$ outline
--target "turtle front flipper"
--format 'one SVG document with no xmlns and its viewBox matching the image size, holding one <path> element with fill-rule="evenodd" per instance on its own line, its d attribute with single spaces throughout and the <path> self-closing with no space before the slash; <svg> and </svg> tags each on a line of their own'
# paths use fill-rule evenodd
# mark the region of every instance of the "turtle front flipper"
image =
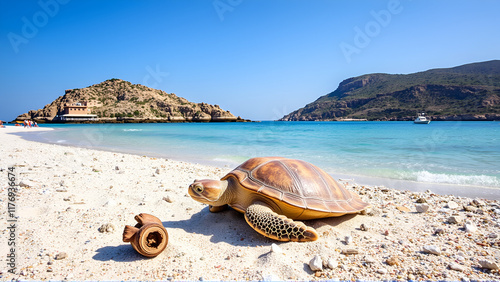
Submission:
<svg viewBox="0 0 500 282">
<path fill-rule="evenodd" d="M 269 206 L 262 202 L 255 202 L 246 209 L 245 218 L 248 224 L 254 229 L 261 234 L 272 239 L 282 241 L 315 241 L 319 237 L 315 229 L 307 226 L 303 223 L 294 221 L 283 215 L 280 215 L 273 211 Z"/>
</svg>

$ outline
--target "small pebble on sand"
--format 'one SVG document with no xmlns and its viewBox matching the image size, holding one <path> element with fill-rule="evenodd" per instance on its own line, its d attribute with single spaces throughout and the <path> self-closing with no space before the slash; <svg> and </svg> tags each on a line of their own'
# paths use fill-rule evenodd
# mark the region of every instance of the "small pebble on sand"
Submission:
<svg viewBox="0 0 500 282">
<path fill-rule="evenodd" d="M 343 249 L 341 253 L 345 255 L 354 255 L 359 254 L 359 251 L 356 249 Z"/>
<path fill-rule="evenodd" d="M 353 240 L 352 236 L 345 236 L 344 241 L 346 245 L 347 245 L 351 244 Z"/>
<path fill-rule="evenodd" d="M 423 246 L 423 252 L 429 254 L 440 255 L 441 253 L 441 251 L 437 246 L 433 245 L 425 245 L 427 246 Z"/>
<path fill-rule="evenodd" d="M 416 202 L 422 204 L 423 203 L 427 203 L 427 200 L 424 198 L 419 198 L 419 200 L 418 198 Z"/>
<path fill-rule="evenodd" d="M 56 255 L 54 258 L 56 260 L 60 260 L 64 259 L 68 257 L 67 253 L 63 252 L 61 252 L 57 254 Z"/>
<path fill-rule="evenodd" d="M 447 207 L 450 209 L 456 209 L 460 206 L 454 201 L 450 201 L 447 203 Z"/>
<path fill-rule="evenodd" d="M 365 256 L 364 258 L 364 262 L 370 264 L 374 263 L 377 261 L 371 256 Z"/>
<path fill-rule="evenodd" d="M 450 224 L 458 224 L 462 222 L 462 218 L 458 216 L 452 216 L 448 218 L 447 221 Z"/>
<path fill-rule="evenodd" d="M 115 231 L 116 229 L 116 227 L 111 223 L 106 223 L 108 224 L 104 224 L 99 227 L 98 231 L 102 233 L 111 233 Z"/>
<path fill-rule="evenodd" d="M 466 271 L 466 267 L 457 263 L 452 263 L 449 265 L 449 269 L 461 272 L 465 272 Z"/>
<path fill-rule="evenodd" d="M 436 230 L 435 228 L 434 235 L 441 235 L 445 234 L 445 232 L 443 228 L 437 228 Z"/>
<path fill-rule="evenodd" d="M 483 260 L 479 260 L 478 262 L 481 268 L 485 269 L 496 270 L 500 268 L 499 264 L 495 262 L 485 259 L 481 259 Z"/>
<path fill-rule="evenodd" d="M 472 202 L 472 204 L 478 207 L 481 207 L 485 205 L 483 201 L 478 199 L 474 199 Z"/>
<path fill-rule="evenodd" d="M 34 187 L 36 185 L 33 181 L 27 180 L 21 180 L 19 184 L 20 187 L 29 188 Z"/>
<path fill-rule="evenodd" d="M 271 252 L 275 253 L 279 253 L 279 254 L 283 253 L 283 251 L 277 244 L 273 243 L 272 242 L 271 248 Z"/>
<path fill-rule="evenodd" d="M 397 206 L 396 209 L 402 212 L 410 212 L 410 209 L 404 206 Z"/>
<path fill-rule="evenodd" d="M 323 269 L 323 264 L 322 259 L 320 255 L 315 255 L 309 262 L 309 266 L 312 271 L 322 271 Z"/>
<path fill-rule="evenodd" d="M 386 264 L 391 265 L 389 266 L 399 265 L 399 260 L 396 256 L 392 256 L 386 260 Z"/>
<path fill-rule="evenodd" d="M 428 211 L 430 207 L 428 204 L 416 204 L 415 206 L 418 213 L 424 213 Z"/>
<path fill-rule="evenodd" d="M 338 267 L 338 261 L 336 259 L 330 258 L 329 258 L 327 262 L 327 267 L 331 269 L 334 269 Z"/>
<path fill-rule="evenodd" d="M 117 205 L 117 203 L 114 199 L 110 199 L 103 205 L 106 207 L 113 207 Z"/>
<path fill-rule="evenodd" d="M 382 274 L 387 274 L 388 272 L 389 271 L 385 268 L 379 268 L 377 271 L 377 273 Z"/>
<path fill-rule="evenodd" d="M 466 222 L 464 226 L 465 231 L 469 233 L 475 233 L 477 231 L 477 227 L 474 223 L 470 222 Z"/>
</svg>

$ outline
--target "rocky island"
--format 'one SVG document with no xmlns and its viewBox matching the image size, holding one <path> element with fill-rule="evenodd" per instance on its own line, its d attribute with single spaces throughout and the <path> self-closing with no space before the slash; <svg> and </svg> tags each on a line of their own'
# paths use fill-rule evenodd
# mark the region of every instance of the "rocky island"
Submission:
<svg viewBox="0 0 500 282">
<path fill-rule="evenodd" d="M 90 123 L 151 122 L 225 122 L 248 121 L 222 109 L 217 105 L 212 105 L 205 103 L 194 103 L 174 94 L 118 79 L 112 79 L 81 89 L 74 89 L 66 90 L 64 95 L 59 97 L 51 103 L 46 105 L 43 109 L 32 110 L 17 117 L 15 121 L 22 121 L 28 119 L 43 123 L 77 122 Z"/>
<path fill-rule="evenodd" d="M 418 112 L 425 112 L 433 120 L 500 120 L 500 60 L 494 60 L 485 62 L 469 64 L 451 68 L 436 69 L 410 74 L 386 74 L 382 73 L 368 74 L 347 79 L 341 82 L 336 90 L 289 114 L 280 119 L 284 121 L 323 121 L 346 120 L 413 120 Z"/>
</svg>

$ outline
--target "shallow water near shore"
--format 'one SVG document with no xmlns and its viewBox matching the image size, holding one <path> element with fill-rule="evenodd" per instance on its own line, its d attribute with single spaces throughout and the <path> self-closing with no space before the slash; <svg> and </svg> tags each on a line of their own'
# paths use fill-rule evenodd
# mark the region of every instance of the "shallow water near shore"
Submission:
<svg viewBox="0 0 500 282">
<path fill-rule="evenodd" d="M 427 125 L 416 125 L 411 122 L 279 122 L 265 121 L 257 123 L 183 123 L 161 124 L 103 124 L 49 125 L 57 130 L 22 135 L 28 139 L 42 142 L 162 157 L 193 162 L 233 167 L 251 157 L 264 156 L 280 156 L 306 160 L 320 167 L 337 178 L 353 178 L 356 182 L 369 185 L 385 185 L 393 188 L 419 191 L 429 189 L 437 193 L 479 196 L 494 199 L 500 198 L 500 122 L 432 122 Z"/>
</svg>

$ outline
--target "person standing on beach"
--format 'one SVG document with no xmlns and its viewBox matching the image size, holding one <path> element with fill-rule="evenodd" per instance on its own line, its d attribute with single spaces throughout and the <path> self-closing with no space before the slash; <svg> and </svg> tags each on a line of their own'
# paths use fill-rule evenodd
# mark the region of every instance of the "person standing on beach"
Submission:
<svg viewBox="0 0 500 282">
<path fill-rule="evenodd" d="M 25 119 L 23 122 L 23 123 L 25 129 L 27 125 L 27 121 Z"/>
</svg>

